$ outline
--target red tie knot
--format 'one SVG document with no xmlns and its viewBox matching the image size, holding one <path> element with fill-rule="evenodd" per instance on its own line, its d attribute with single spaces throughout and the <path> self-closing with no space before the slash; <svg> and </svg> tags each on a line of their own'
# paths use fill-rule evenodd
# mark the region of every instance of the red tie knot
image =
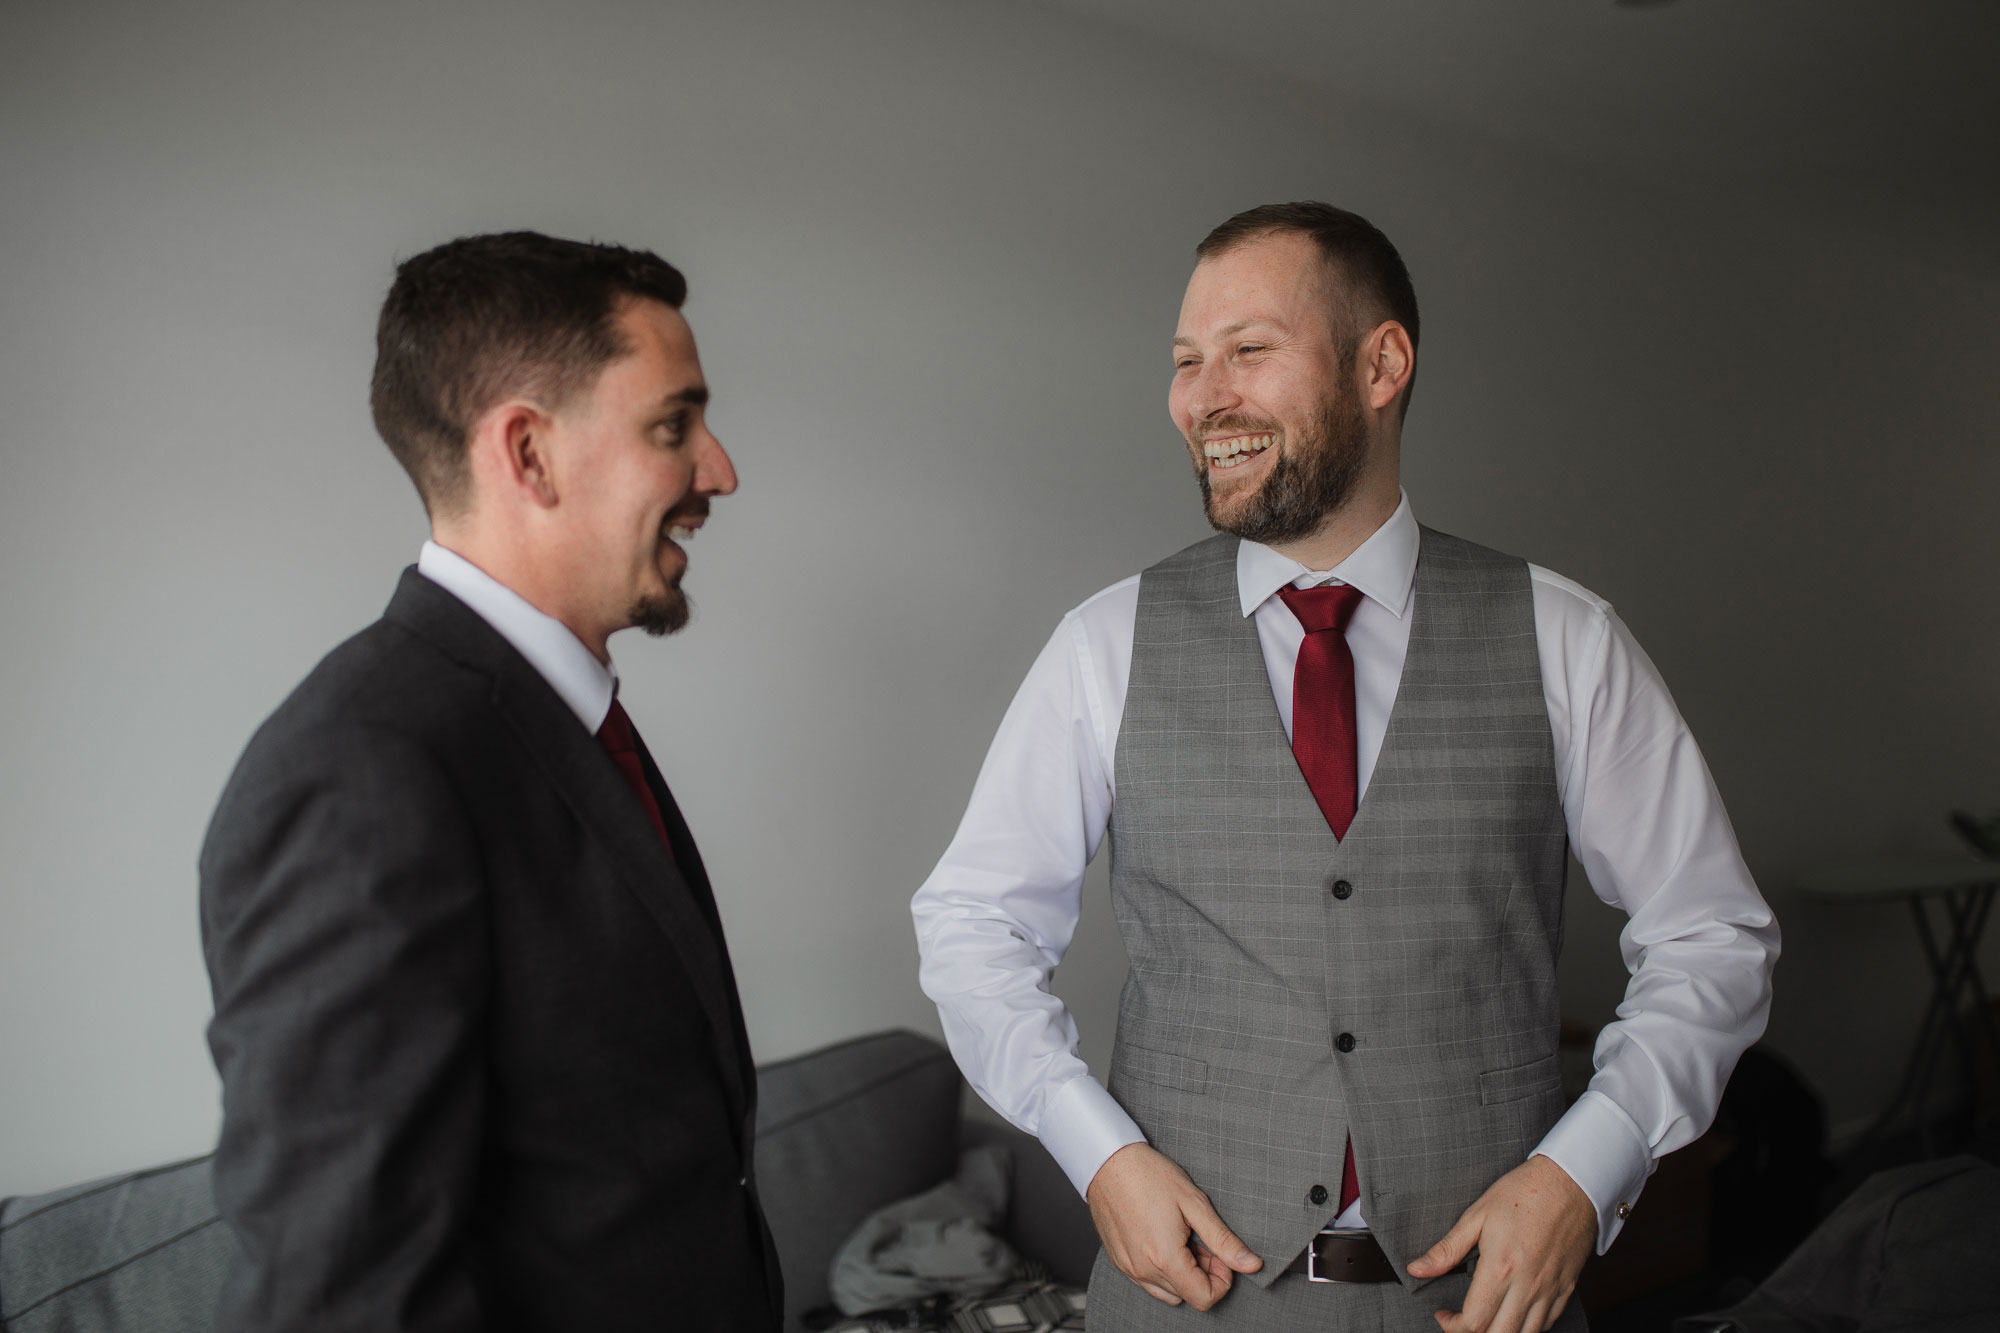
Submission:
<svg viewBox="0 0 2000 1333">
<path fill-rule="evenodd" d="M 1279 590 L 1280 597 L 1309 634 L 1332 629 L 1343 634 L 1363 596 L 1360 590 L 1350 585 L 1340 584 L 1301 589 L 1287 585 Z"/>
<path fill-rule="evenodd" d="M 615 754 L 636 751 L 636 738 L 629 716 L 615 695 L 597 735 L 605 749 Z"/>
</svg>

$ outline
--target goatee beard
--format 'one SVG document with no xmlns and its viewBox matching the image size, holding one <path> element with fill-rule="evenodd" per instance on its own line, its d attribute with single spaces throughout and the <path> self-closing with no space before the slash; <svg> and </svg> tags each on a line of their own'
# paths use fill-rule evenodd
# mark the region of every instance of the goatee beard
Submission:
<svg viewBox="0 0 2000 1333">
<path fill-rule="evenodd" d="M 1197 454 L 1196 470 L 1207 520 L 1219 531 L 1265 545 L 1277 545 L 1311 538 L 1346 501 L 1361 471 L 1366 454 L 1366 423 L 1357 403 L 1345 394 L 1329 400 L 1297 438 L 1282 440 L 1282 450 L 1260 488 L 1228 514 L 1219 514 L 1206 459 Z M 1236 423 L 1218 423 L 1218 430 L 1236 430 Z"/>
<path fill-rule="evenodd" d="M 685 627 L 690 620 L 691 606 L 687 596 L 675 585 L 662 595 L 640 597 L 628 611 L 628 620 L 631 627 L 640 629 L 649 636 L 658 637 L 674 633 Z"/>
</svg>

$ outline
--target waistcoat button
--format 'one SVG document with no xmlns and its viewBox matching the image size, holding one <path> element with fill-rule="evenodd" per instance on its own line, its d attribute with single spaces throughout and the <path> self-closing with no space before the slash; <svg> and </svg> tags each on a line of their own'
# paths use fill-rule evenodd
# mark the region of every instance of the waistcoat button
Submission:
<svg viewBox="0 0 2000 1333">
<path fill-rule="evenodd" d="M 1347 1053 L 1353 1051 L 1357 1041 L 1351 1033 L 1343 1032 L 1336 1037 L 1334 1044 L 1336 1049 L 1342 1053 Z"/>
<path fill-rule="evenodd" d="M 1323 1185 L 1315 1184 L 1310 1189 L 1307 1196 L 1309 1203 L 1316 1206 L 1322 1205 L 1327 1201 L 1328 1192 Z"/>
<path fill-rule="evenodd" d="M 1346 879 L 1338 879 L 1331 886 L 1331 892 L 1336 899 L 1344 900 L 1350 897 L 1353 891 L 1352 885 Z"/>
</svg>

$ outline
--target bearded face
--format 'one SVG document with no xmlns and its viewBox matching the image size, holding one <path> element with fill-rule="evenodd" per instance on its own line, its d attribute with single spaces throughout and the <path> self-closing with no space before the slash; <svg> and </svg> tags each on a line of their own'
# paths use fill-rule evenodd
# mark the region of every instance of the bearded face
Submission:
<svg viewBox="0 0 2000 1333">
<path fill-rule="evenodd" d="M 1355 397 L 1336 383 L 1324 401 L 1295 431 L 1287 431 L 1276 423 L 1237 417 L 1202 423 L 1202 433 L 1189 439 L 1207 520 L 1218 531 L 1266 545 L 1278 545 L 1310 538 L 1349 497 L 1366 457 L 1366 424 Z M 1251 467 L 1248 460 L 1265 451 L 1271 454 L 1269 467 Z M 1248 475 L 1239 481 L 1228 475 L 1239 466 Z"/>
<path fill-rule="evenodd" d="M 1228 534 L 1279 548 L 1309 541 L 1355 499 L 1371 474 L 1375 444 L 1362 392 L 1362 334 L 1378 324 L 1373 309 L 1356 310 L 1310 236 L 1274 232 L 1201 259 L 1191 275 L 1173 342 L 1174 377 L 1168 395 L 1169 412 L 1188 444 L 1210 525 Z"/>
</svg>

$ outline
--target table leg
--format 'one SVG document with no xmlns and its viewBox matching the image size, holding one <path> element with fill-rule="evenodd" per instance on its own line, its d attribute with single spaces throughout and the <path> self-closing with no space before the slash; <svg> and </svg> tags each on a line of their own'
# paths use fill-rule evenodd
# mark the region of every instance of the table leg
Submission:
<svg viewBox="0 0 2000 1333">
<path fill-rule="evenodd" d="M 1977 947 L 1992 910 L 1996 886 L 1988 885 L 1944 895 L 1943 913 L 1949 931 L 1941 950 L 1922 898 L 1913 894 L 1908 900 L 1934 985 L 1904 1082 L 1897 1095 L 1864 1138 L 1871 1139 L 1887 1128 L 1908 1101 L 1916 1116 L 1920 1148 L 1927 1157 L 1932 1149 L 1931 1123 L 1927 1114 L 1936 1064 L 1947 1036 L 1957 1039 L 1967 1095 L 1973 1095 L 1976 1075 L 1973 1034 L 1960 1011 L 1960 996 L 1969 991 L 1974 1001 L 1976 1026 L 1996 1058 L 2000 1059 L 1990 1020 L 1990 1003 L 1977 960 Z"/>
<path fill-rule="evenodd" d="M 1933 984 L 1898 1090 L 1863 1135 L 1856 1148 L 1866 1147 L 1887 1134 L 1907 1110 L 1913 1115 L 1923 1155 L 1930 1156 L 1930 1122 L 1926 1114 L 1932 1075 L 1939 1049 L 1949 1032 L 1951 1003 L 1945 952 L 1940 950 L 1921 896 L 1911 894 L 1907 899 Z"/>
<path fill-rule="evenodd" d="M 1955 957 L 1956 965 L 1951 978 L 1952 1012 L 1967 1048 L 1965 1052 L 1968 1096 L 1976 1093 L 1973 1033 L 1977 1034 L 1996 1070 L 2000 1070 L 2000 1035 L 1995 1034 L 1993 1005 L 1978 964 L 1978 947 L 1994 907 L 1997 885 L 1973 888 L 1946 898 L 1953 929 L 1947 955 Z M 1969 994 L 1973 1011 L 1969 1027 L 1957 1002 L 1960 996 Z"/>
</svg>

